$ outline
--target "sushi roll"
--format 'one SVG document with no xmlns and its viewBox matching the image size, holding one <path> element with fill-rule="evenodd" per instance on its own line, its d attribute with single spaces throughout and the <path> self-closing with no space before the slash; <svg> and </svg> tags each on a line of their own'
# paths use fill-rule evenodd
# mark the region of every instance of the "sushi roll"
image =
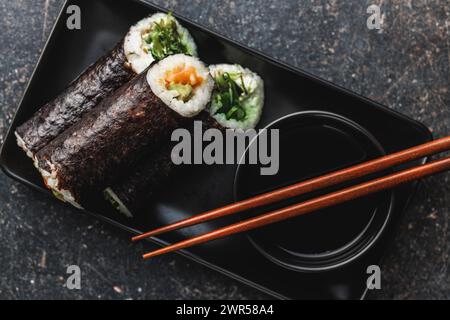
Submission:
<svg viewBox="0 0 450 320">
<path fill-rule="evenodd" d="M 209 111 L 214 118 L 225 128 L 248 130 L 256 127 L 261 118 L 264 102 L 264 83 L 260 76 L 250 70 L 239 65 L 223 64 L 209 66 L 211 75 L 215 82 L 215 87 L 211 103 L 209 107 Z"/>
<path fill-rule="evenodd" d="M 145 154 L 153 151 L 168 143 L 173 130 L 184 126 L 205 109 L 211 98 L 214 83 L 206 66 L 196 58 L 182 54 L 177 54 L 166 58 L 155 64 L 148 70 L 124 85 L 89 112 L 84 115 L 82 119 L 59 136 L 36 154 L 35 164 L 41 173 L 46 184 L 60 198 L 78 207 L 85 207 L 91 193 L 101 192 L 112 183 L 119 173 L 128 170 Z"/>
<path fill-rule="evenodd" d="M 124 40 L 124 52 L 128 63 L 132 70 L 138 75 L 142 72 L 155 61 L 160 61 L 166 57 L 180 53 L 192 56 L 197 56 L 197 48 L 193 39 L 188 30 L 181 25 L 171 14 L 157 13 L 140 21 L 135 25 L 131 27 Z"/>
<path fill-rule="evenodd" d="M 91 109 L 117 89 L 142 72 L 154 62 L 162 59 L 170 55 L 181 53 L 193 56 L 197 55 L 196 46 L 190 34 L 171 14 L 158 13 L 140 21 L 135 25 L 131 27 L 125 38 L 108 53 L 88 68 L 57 97 L 45 105 L 30 119 L 22 125 L 18 127 L 15 133 L 18 145 L 26 152 L 29 157 L 33 158 L 36 153 L 65 130 L 81 119 L 83 114 Z"/>
<path fill-rule="evenodd" d="M 239 129 L 246 130 L 255 128 L 260 120 L 264 105 L 264 84 L 262 79 L 255 73 L 238 65 L 221 64 L 210 66 L 210 72 L 215 82 L 212 101 L 207 110 L 194 119 L 203 122 L 203 129 L 217 128 L 223 132 L 227 129 Z M 176 174 L 180 167 L 173 164 L 171 157 L 172 147 L 170 145 L 160 150 L 156 155 L 143 160 L 129 173 L 104 191 L 104 196 L 112 205 L 116 209 L 127 217 L 132 217 L 142 210 L 149 200 L 153 196 L 160 190 L 161 185 L 170 181 Z M 233 112 L 233 108 L 238 109 Z"/>
</svg>

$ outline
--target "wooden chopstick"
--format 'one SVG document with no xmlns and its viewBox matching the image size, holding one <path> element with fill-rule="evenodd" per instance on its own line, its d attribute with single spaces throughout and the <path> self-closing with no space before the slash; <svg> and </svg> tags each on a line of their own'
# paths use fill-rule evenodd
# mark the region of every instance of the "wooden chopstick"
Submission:
<svg viewBox="0 0 450 320">
<path fill-rule="evenodd" d="M 450 150 L 450 136 L 449 136 L 386 156 L 329 174 L 292 185 L 284 188 L 260 195 L 216 209 L 189 218 L 157 229 L 135 237 L 131 240 L 136 241 L 155 236 L 164 233 L 212 220 L 261 206 L 266 205 L 328 187 L 332 186 L 387 169 L 394 166 L 435 154 L 445 151 Z"/>
<path fill-rule="evenodd" d="M 208 233 L 171 245 L 144 255 L 143 258 L 147 259 L 171 252 L 225 237 L 258 228 L 284 220 L 306 214 L 317 210 L 326 208 L 382 191 L 438 173 L 450 170 L 450 157 L 430 163 L 395 173 L 385 177 L 380 178 L 354 186 L 323 196 L 268 213 L 263 215 L 230 225 Z"/>
</svg>

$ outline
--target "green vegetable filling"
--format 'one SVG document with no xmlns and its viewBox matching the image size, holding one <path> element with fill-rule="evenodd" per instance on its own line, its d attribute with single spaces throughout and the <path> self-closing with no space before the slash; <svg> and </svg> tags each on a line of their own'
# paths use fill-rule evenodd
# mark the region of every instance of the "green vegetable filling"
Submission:
<svg viewBox="0 0 450 320">
<path fill-rule="evenodd" d="M 246 119 L 247 114 L 243 105 L 249 93 L 245 86 L 242 74 L 230 74 L 226 72 L 215 78 L 215 91 L 213 99 L 213 107 L 216 111 L 215 114 L 225 114 L 227 120 L 234 119 L 238 121 L 242 121 Z M 239 79 L 241 83 L 241 86 L 238 85 L 235 79 Z"/>
<path fill-rule="evenodd" d="M 144 35 L 144 40 L 148 45 L 145 49 L 150 51 L 154 58 L 158 61 L 163 59 L 168 56 L 181 53 L 190 54 L 189 49 L 186 44 L 182 40 L 182 36 L 179 32 L 178 27 L 176 22 L 169 12 L 168 18 L 160 20 L 159 22 L 155 22 L 153 29 L 146 35 Z"/>
<path fill-rule="evenodd" d="M 113 191 L 109 188 L 105 190 L 104 190 L 103 194 L 105 199 L 108 200 L 115 209 L 120 211 L 122 210 L 121 206 L 114 198 L 111 194 L 110 191 Z"/>
<path fill-rule="evenodd" d="M 65 202 L 64 196 L 60 193 L 55 190 L 52 190 L 53 195 L 58 199 L 61 201 Z"/>
<path fill-rule="evenodd" d="M 177 91 L 178 95 L 177 99 L 186 102 L 190 99 L 193 93 L 193 88 L 191 85 L 187 84 L 183 84 L 171 83 L 168 89 Z"/>
</svg>

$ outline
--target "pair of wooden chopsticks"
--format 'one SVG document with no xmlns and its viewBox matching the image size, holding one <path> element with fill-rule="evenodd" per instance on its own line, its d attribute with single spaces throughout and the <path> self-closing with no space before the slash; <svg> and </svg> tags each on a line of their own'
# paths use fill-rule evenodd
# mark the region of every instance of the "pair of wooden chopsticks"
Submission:
<svg viewBox="0 0 450 320">
<path fill-rule="evenodd" d="M 167 232 L 187 227 L 266 205 L 328 187 L 333 186 L 385 170 L 398 165 L 450 150 L 450 136 L 354 166 L 302 182 L 213 210 L 143 234 L 132 239 L 134 241 L 140 240 Z M 160 255 L 189 247 L 250 230 L 302 215 L 359 198 L 439 173 L 450 170 L 450 157 L 446 158 L 415 167 L 322 196 L 246 220 L 163 248 L 144 255 L 144 260 Z"/>
</svg>

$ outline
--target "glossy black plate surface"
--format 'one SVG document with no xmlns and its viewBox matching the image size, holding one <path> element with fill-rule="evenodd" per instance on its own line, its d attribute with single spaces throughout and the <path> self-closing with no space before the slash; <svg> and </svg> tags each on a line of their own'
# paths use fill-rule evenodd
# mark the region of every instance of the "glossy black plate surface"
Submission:
<svg viewBox="0 0 450 320">
<path fill-rule="evenodd" d="M 129 27 L 141 18 L 150 13 L 164 10 L 138 1 L 126 0 L 115 1 L 103 0 L 68 0 L 64 7 L 26 91 L 3 147 L 0 160 L 2 167 L 8 175 L 26 184 L 48 193 L 44 188 L 30 161 L 16 145 L 13 132 L 15 128 L 31 116 L 41 105 L 54 97 L 82 71 L 123 37 Z M 260 126 L 264 127 L 278 118 L 294 112 L 309 110 L 324 110 L 345 116 L 368 130 L 380 143 L 388 154 L 432 139 L 430 132 L 422 125 L 373 102 L 262 55 L 226 39 L 176 15 L 192 33 L 198 45 L 201 58 L 207 63 L 239 63 L 259 73 L 266 82 L 266 107 Z M 311 275 L 285 269 L 267 259 L 254 248 L 245 235 L 229 238 L 191 249 L 182 253 L 197 261 L 280 298 L 304 298 L 357 299 L 365 296 L 366 266 L 379 263 L 396 223 L 414 191 L 414 184 L 396 190 L 396 208 L 385 234 L 363 259 L 347 268 L 332 272 Z M 147 208 L 150 214 L 130 220 L 111 212 L 93 213 L 97 217 L 135 234 L 233 201 L 233 181 L 236 167 L 197 167 L 167 187 L 165 192 Z M 160 243 L 169 243 L 225 225 L 238 218 L 231 218 L 174 233 L 155 240 Z M 66 28 L 66 7 L 72 4 L 80 5 L 83 14 L 81 31 L 71 31 Z"/>
</svg>

